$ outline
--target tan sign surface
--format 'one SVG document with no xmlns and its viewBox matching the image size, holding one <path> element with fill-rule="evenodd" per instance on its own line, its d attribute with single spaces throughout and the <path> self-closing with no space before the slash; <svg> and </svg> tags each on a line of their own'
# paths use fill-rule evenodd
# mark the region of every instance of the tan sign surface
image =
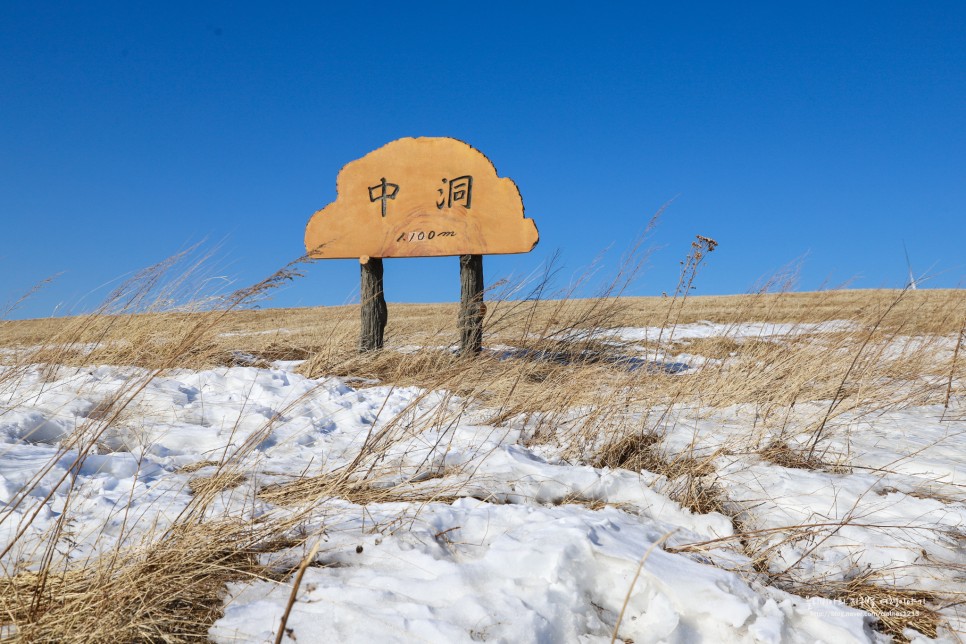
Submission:
<svg viewBox="0 0 966 644">
<path fill-rule="evenodd" d="M 337 200 L 313 215 L 306 228 L 305 245 L 312 258 L 377 258 L 524 253 L 532 250 L 539 240 L 534 220 L 525 218 L 521 196 L 514 182 L 497 176 L 495 167 L 481 152 L 456 139 L 423 137 L 396 140 L 343 167 L 337 178 Z"/>
</svg>

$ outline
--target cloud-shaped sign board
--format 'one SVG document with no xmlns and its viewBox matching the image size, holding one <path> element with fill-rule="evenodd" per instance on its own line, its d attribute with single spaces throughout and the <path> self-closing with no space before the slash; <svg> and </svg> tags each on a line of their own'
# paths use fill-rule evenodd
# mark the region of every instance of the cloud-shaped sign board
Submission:
<svg viewBox="0 0 966 644">
<path fill-rule="evenodd" d="M 494 166 L 481 152 L 456 139 L 420 137 L 396 140 L 343 167 L 337 178 L 337 200 L 313 215 L 305 229 L 306 250 L 312 258 L 383 258 L 524 253 L 533 250 L 539 239 L 534 220 L 525 218 L 522 199 L 512 179 L 498 177 Z"/>
</svg>

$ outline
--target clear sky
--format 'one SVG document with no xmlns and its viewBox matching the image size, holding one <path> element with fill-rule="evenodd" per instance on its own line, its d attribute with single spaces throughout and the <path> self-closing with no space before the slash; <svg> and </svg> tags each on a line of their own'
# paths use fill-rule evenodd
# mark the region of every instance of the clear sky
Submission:
<svg viewBox="0 0 966 644">
<path fill-rule="evenodd" d="M 257 281 L 303 253 L 303 229 L 312 213 L 335 199 L 335 177 L 342 165 L 403 136 L 453 136 L 489 155 L 500 175 L 514 178 L 542 239 L 532 254 L 486 258 L 487 279 L 530 273 L 560 250 L 565 283 L 605 251 L 602 276 L 663 204 L 673 199 L 650 241 L 656 249 L 633 293 L 644 295 L 672 291 L 693 235 L 713 236 L 720 245 L 697 278 L 697 294 L 741 293 L 790 262 L 803 260 L 798 289 L 808 290 L 850 282 L 855 288 L 901 287 L 906 279 L 905 243 L 915 273 L 931 273 L 931 287 L 962 287 L 966 266 L 966 2 L 746 3 L 612 3 L 42 2 L 0 2 L 0 189 L 2 305 L 53 273 L 61 276 L 18 310 L 16 318 L 90 309 L 122 277 L 204 239 L 219 243 L 216 272 L 242 285 Z M 386 260 L 386 288 L 389 301 L 444 301 L 458 299 L 457 259 Z M 310 264 L 306 276 L 276 294 L 275 307 L 346 303 L 358 288 L 358 262 L 331 259 Z"/>
</svg>

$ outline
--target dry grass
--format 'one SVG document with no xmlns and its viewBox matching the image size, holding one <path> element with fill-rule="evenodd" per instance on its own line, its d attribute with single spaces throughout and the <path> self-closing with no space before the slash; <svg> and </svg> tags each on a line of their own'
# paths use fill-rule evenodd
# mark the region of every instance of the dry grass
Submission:
<svg viewBox="0 0 966 644">
<path fill-rule="evenodd" d="M 833 291 L 817 293 L 763 293 L 723 297 L 693 297 L 689 292 L 703 257 L 714 248 L 712 240 L 698 239 L 688 257 L 676 292 L 670 298 L 623 298 L 628 276 L 620 276 L 596 298 L 582 300 L 551 293 L 546 282 L 510 291 L 517 299 L 490 295 L 485 323 L 487 352 L 475 360 L 456 356 L 456 305 L 390 305 L 386 350 L 362 355 L 355 353 L 359 324 L 357 307 L 245 310 L 246 305 L 294 274 L 291 266 L 255 286 L 194 308 L 158 306 L 186 283 L 182 280 L 171 286 L 161 278 L 174 264 L 166 263 L 145 271 L 90 316 L 0 323 L 1 385 L 13 390 L 30 365 L 124 365 L 144 368 L 114 400 L 106 401 L 60 450 L 76 449 L 82 462 L 150 380 L 169 369 L 240 364 L 266 366 L 277 360 L 303 360 L 300 371 L 309 376 L 340 375 L 359 387 L 377 383 L 447 392 L 448 409 L 406 422 L 441 427 L 470 410 L 486 412 L 489 424 L 525 426 L 527 443 L 556 442 L 572 462 L 662 474 L 671 482 L 667 493 L 694 512 L 726 512 L 727 506 L 715 481 L 714 455 L 674 454 L 661 447 L 662 427 L 671 408 L 724 408 L 741 403 L 755 407 L 761 435 L 779 436 L 759 446 L 755 436 L 734 449 L 758 450 L 763 458 L 793 468 L 846 467 L 825 461 L 826 428 L 845 412 L 873 414 L 923 403 L 960 405 L 966 380 L 966 360 L 957 359 L 966 312 L 964 291 Z M 241 462 L 256 440 L 221 461 L 208 461 L 183 469 L 185 473 L 213 465 L 217 472 L 192 479 L 193 502 L 171 529 L 147 544 L 118 547 L 111 555 L 78 565 L 61 562 L 51 555 L 64 526 L 52 530 L 40 572 L 13 568 L 0 583 L 0 621 L 14 625 L 20 641 L 190 641 L 202 639 L 218 614 L 225 582 L 256 576 L 275 578 L 288 572 L 259 567 L 257 554 L 287 545 L 291 528 L 314 503 L 337 497 L 361 504 L 391 501 L 451 501 L 459 491 L 377 486 L 379 456 L 405 433 L 401 418 L 369 437 L 357 460 L 343 471 L 259 489 L 261 500 L 296 509 L 286 519 L 227 525 L 203 518 L 215 496 L 247 480 Z M 747 321 L 826 325 L 837 320 L 849 322 L 829 333 L 803 326 L 784 338 L 738 336 L 680 339 L 675 334 L 680 325 L 707 320 L 733 328 Z M 822 592 L 834 598 L 883 597 L 871 610 L 904 592 L 867 581 Z M 807 450 L 789 447 L 789 418 L 807 404 L 819 407 L 804 426 Z M 892 623 L 882 614 L 885 631 L 896 635 L 904 625 L 935 635 L 936 614 L 924 609 L 921 622 Z M 660 330 L 643 342 L 621 341 L 609 330 L 650 325 Z M 682 352 L 708 359 L 702 369 L 678 374 L 667 368 Z"/>
<path fill-rule="evenodd" d="M 266 486 L 259 491 L 258 498 L 280 506 L 302 507 L 333 498 L 343 499 L 360 506 L 376 503 L 399 502 L 411 502 L 422 503 L 435 502 L 450 503 L 461 496 L 438 489 L 401 484 L 392 486 L 376 486 L 364 481 L 347 481 L 344 477 L 335 475 L 322 475 L 311 477 L 301 477 L 289 483 Z"/>
<path fill-rule="evenodd" d="M 877 619 L 874 629 L 890 636 L 897 642 L 909 642 L 904 632 L 910 628 L 931 638 L 936 638 L 938 629 L 946 622 L 939 611 L 945 602 L 935 593 L 915 589 L 895 587 L 878 571 L 868 570 L 850 579 L 835 581 L 820 577 L 808 582 L 786 580 L 769 571 L 768 563 L 772 553 L 789 543 L 812 540 L 817 532 L 837 529 L 853 522 L 811 524 L 759 530 L 747 529 L 739 519 L 736 523 L 737 531 L 735 535 L 705 542 L 666 548 L 673 553 L 699 553 L 727 542 L 739 542 L 751 560 L 751 566 L 765 583 L 772 584 L 803 597 L 839 601 L 848 606 L 869 612 Z M 762 549 L 761 542 L 779 534 L 781 539 Z M 832 603 L 825 608 L 838 610 Z M 949 603 L 959 603 L 958 598 Z"/>
<path fill-rule="evenodd" d="M 618 441 L 607 443 L 597 456 L 593 463 L 595 467 L 621 468 L 636 471 L 645 470 L 663 475 L 669 479 L 675 479 L 685 475 L 704 476 L 714 473 L 713 456 L 701 459 L 696 459 L 686 454 L 667 454 L 660 449 L 660 437 L 653 435 L 629 435 Z"/>
<path fill-rule="evenodd" d="M 189 481 L 189 486 L 193 494 L 209 496 L 237 487 L 246 481 L 247 477 L 243 474 L 235 472 L 225 472 L 216 474 L 209 476 L 200 476 L 193 478 Z"/>
<path fill-rule="evenodd" d="M 799 293 L 761 293 L 727 296 L 691 296 L 674 308 L 677 325 L 706 321 L 730 326 L 749 321 L 781 323 L 827 323 L 831 320 L 849 320 L 861 324 L 882 314 L 898 296 L 898 290 L 847 290 Z M 210 339 L 216 352 L 239 350 L 270 356 L 272 351 L 294 351 L 297 355 L 335 349 L 353 348 L 359 329 L 357 305 L 292 309 L 235 310 L 218 320 L 217 336 Z M 0 322 L 0 347 L 22 351 L 41 346 L 73 347 L 76 352 L 89 343 L 116 341 L 124 345 L 116 350 L 117 364 L 149 364 L 155 359 L 134 347 L 138 340 L 149 339 L 149 346 L 166 346 L 177 336 L 176 329 L 188 321 L 196 321 L 206 314 L 188 311 L 180 313 L 96 314 L 82 318 L 52 318 Z M 905 291 L 899 304 L 884 321 L 881 332 L 907 336 L 953 336 L 962 329 L 965 294 L 959 289 Z M 558 300 L 521 303 L 487 301 L 487 342 L 515 337 L 526 322 L 537 333 L 544 329 L 560 331 L 584 316 L 595 300 Z M 458 341 L 456 304 L 390 304 L 386 335 L 389 348 L 410 345 L 427 346 L 432 339 L 449 346 Z M 670 297 L 622 297 L 607 312 L 607 327 L 660 327 L 667 315 Z M 724 348 L 745 347 L 728 337 L 696 341 L 723 348 L 700 354 L 720 358 Z M 99 364 L 111 364 L 112 353 L 105 346 Z M 217 354 L 208 365 L 219 364 Z"/>
<path fill-rule="evenodd" d="M 825 462 L 807 451 L 793 448 L 784 442 L 775 441 L 769 444 L 758 452 L 761 457 L 767 461 L 783 467 L 790 468 L 813 470 L 835 473 L 848 473 L 852 470 L 844 463 L 831 463 Z"/>
<path fill-rule="evenodd" d="M 53 576 L 23 571 L 0 580 L 0 614 L 17 626 L 17 640 L 27 642 L 139 642 L 206 641 L 208 627 L 221 613 L 221 601 L 226 583 L 251 578 L 279 578 L 282 573 L 259 566 L 257 556 L 263 547 L 265 533 L 249 525 L 221 522 L 183 524 L 155 542 L 102 559 L 87 567 L 69 569 Z"/>
<path fill-rule="evenodd" d="M 867 577 L 861 577 L 838 584 L 827 584 L 822 587 L 812 589 L 804 588 L 796 589 L 804 596 L 815 596 L 840 601 L 851 607 L 867 611 L 877 618 L 876 630 L 893 637 L 895 642 L 909 642 L 904 632 L 910 628 L 930 638 L 936 639 L 938 628 L 944 622 L 936 607 L 941 603 L 935 595 L 923 591 L 909 590 L 874 583 Z"/>
<path fill-rule="evenodd" d="M 669 480 L 669 484 L 663 491 L 671 498 L 695 513 L 721 512 L 726 514 L 726 504 L 721 490 L 716 484 L 714 461 L 717 453 L 698 459 L 686 453 L 670 454 L 661 448 L 661 437 L 653 434 L 629 434 L 619 439 L 605 443 L 592 463 L 596 467 L 620 468 L 635 471 L 647 471 L 662 475 Z"/>
</svg>

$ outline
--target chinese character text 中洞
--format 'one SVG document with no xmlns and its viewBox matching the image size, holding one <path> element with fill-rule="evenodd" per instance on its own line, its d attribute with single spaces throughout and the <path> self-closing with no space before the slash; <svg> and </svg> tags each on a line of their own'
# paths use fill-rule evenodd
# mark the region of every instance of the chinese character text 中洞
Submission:
<svg viewBox="0 0 966 644">
<path fill-rule="evenodd" d="M 392 183 L 387 183 L 386 179 L 383 177 L 377 185 L 368 187 L 370 203 L 373 203 L 377 201 L 381 201 L 381 213 L 382 217 L 386 217 L 387 207 L 387 200 L 392 199 L 394 200 L 399 190 L 399 185 Z"/>
<path fill-rule="evenodd" d="M 438 209 L 450 208 L 455 204 L 461 204 L 467 209 L 471 208 L 473 176 L 465 175 L 450 180 L 443 178 L 442 183 L 446 185 L 446 189 L 440 187 L 438 190 L 440 197 L 436 204 Z"/>
</svg>

